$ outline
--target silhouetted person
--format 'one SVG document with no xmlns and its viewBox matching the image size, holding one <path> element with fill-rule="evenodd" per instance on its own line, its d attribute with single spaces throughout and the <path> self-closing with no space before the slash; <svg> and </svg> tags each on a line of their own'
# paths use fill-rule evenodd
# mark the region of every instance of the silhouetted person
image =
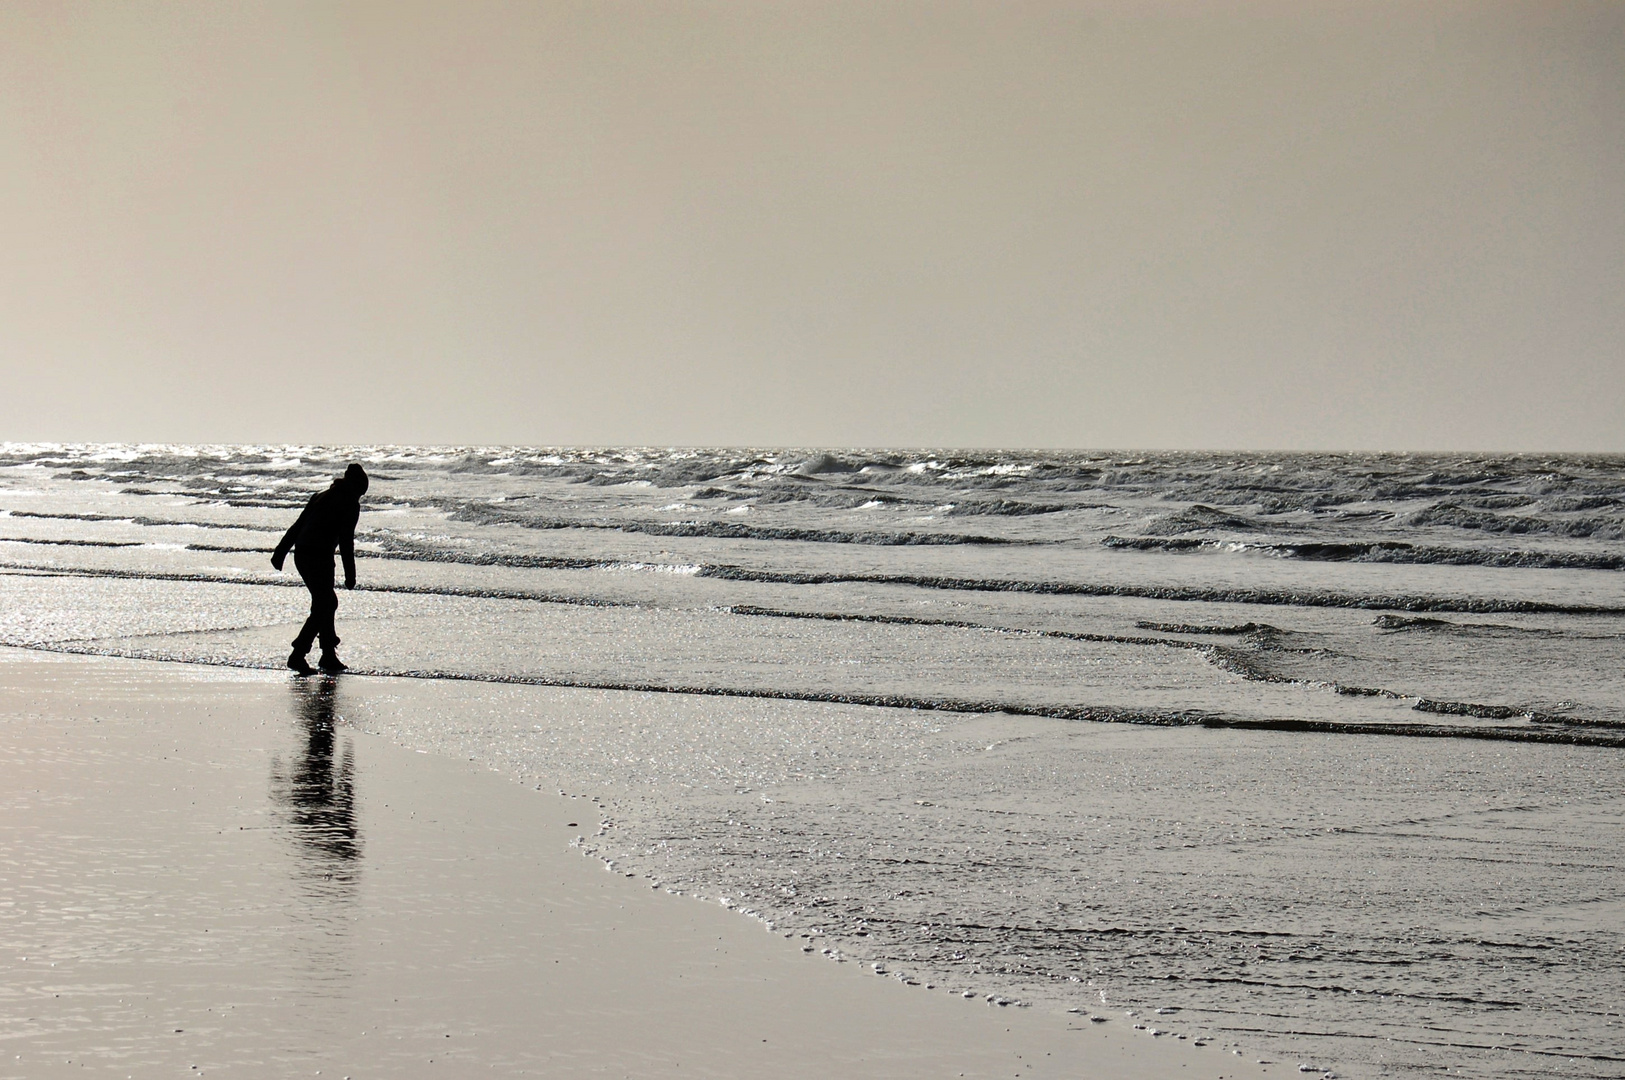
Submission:
<svg viewBox="0 0 1625 1080">
<path fill-rule="evenodd" d="M 312 644 L 319 636 L 322 652 L 319 663 L 322 670 L 335 673 L 347 669 L 335 652 L 340 640 L 333 625 L 338 603 L 335 589 L 333 555 L 336 547 L 343 560 L 346 590 L 355 585 L 354 533 L 359 513 L 359 500 L 368 488 L 368 479 L 360 464 L 350 464 L 342 478 L 336 479 L 328 489 L 312 496 L 302 513 L 277 546 L 270 562 L 280 572 L 289 549 L 293 550 L 297 570 L 311 594 L 311 612 L 295 640 L 286 665 L 301 674 L 313 673 L 306 658 Z"/>
</svg>

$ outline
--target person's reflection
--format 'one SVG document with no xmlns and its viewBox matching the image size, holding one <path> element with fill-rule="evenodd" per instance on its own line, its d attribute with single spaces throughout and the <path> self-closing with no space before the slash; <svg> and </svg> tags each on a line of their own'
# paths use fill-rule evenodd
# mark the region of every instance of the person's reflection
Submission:
<svg viewBox="0 0 1625 1080">
<path fill-rule="evenodd" d="M 359 899 L 361 844 L 355 790 L 355 751 L 353 741 L 336 730 L 337 689 L 331 676 L 293 681 L 291 694 L 293 728 L 298 740 L 296 753 L 273 760 L 270 795 L 281 837 L 293 858 L 288 913 L 292 918 L 291 932 L 283 937 L 295 977 L 292 1005 L 303 1010 L 301 1024 L 324 1025 L 332 1002 L 347 995 L 354 979 L 353 932 Z"/>
<path fill-rule="evenodd" d="M 358 879 L 361 844 L 355 809 L 354 745 L 346 738 L 340 748 L 335 729 L 336 679 L 326 677 L 292 682 L 294 716 L 304 741 L 303 750 L 288 766 L 276 761 L 273 768 L 272 801 L 286 814 L 287 826 L 300 857 L 300 876 L 326 893 L 351 894 Z M 319 886 L 331 882 L 330 889 Z"/>
</svg>

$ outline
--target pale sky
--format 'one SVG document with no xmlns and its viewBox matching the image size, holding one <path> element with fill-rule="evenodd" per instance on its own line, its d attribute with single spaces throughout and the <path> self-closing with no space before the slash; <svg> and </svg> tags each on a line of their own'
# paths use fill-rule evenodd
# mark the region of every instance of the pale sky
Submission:
<svg viewBox="0 0 1625 1080">
<path fill-rule="evenodd" d="M 0 440 L 1559 450 L 1625 451 L 1625 3 L 1460 2 L 771 2 L 293 3 L 0 2 Z"/>
</svg>

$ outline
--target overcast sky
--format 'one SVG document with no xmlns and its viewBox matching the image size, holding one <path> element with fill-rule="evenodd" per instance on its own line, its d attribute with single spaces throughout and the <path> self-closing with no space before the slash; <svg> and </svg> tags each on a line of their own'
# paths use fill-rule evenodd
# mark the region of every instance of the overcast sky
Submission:
<svg viewBox="0 0 1625 1080">
<path fill-rule="evenodd" d="M 486 443 L 1625 450 L 1625 3 L 1149 3 L 891 2 L 167 3 L 3 0 L 0 25 L 0 439 Z"/>
</svg>

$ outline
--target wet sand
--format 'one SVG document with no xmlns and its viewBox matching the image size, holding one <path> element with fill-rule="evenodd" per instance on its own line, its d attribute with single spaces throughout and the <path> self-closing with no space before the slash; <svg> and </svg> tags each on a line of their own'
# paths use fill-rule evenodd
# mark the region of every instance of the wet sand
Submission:
<svg viewBox="0 0 1625 1080">
<path fill-rule="evenodd" d="M 965 1000 L 828 961 L 743 916 L 608 871 L 570 846 L 597 827 L 594 804 L 528 788 L 468 763 L 403 749 L 345 725 L 328 680 L 0 649 L 0 860 L 0 1077 L 216 1075 L 362 1077 L 510 1075 L 678 1077 L 1234 1077 L 1296 1074 L 1295 1061 L 1264 1067 L 1220 1051 L 1135 1032 L 1120 1012 L 1105 1021 Z"/>
</svg>

